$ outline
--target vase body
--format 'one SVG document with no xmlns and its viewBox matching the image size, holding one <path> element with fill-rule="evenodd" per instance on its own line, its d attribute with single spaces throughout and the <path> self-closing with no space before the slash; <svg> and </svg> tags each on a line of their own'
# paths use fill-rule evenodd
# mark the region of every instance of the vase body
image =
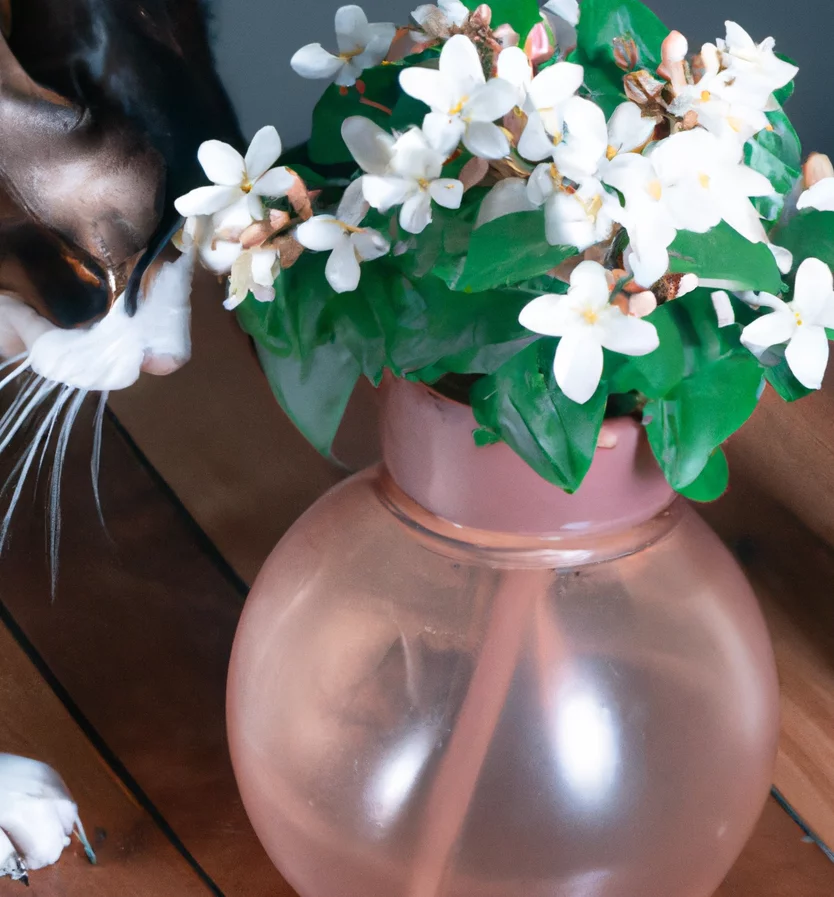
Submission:
<svg viewBox="0 0 834 897">
<path fill-rule="evenodd" d="M 228 723 L 233 762 L 246 809 L 271 858 L 302 897 L 710 897 L 748 840 L 769 791 L 778 735 L 778 688 L 769 636 L 748 583 L 723 545 L 683 501 L 673 499 L 649 459 L 637 425 L 623 421 L 616 449 L 599 449 L 590 476 L 576 496 L 567 496 L 537 478 L 503 445 L 471 450 L 471 413 L 410 384 L 395 384 L 384 414 L 385 465 L 352 477 L 322 499 L 290 531 L 267 562 L 248 600 L 233 651 L 228 694 Z M 457 447 L 470 458 L 446 454 Z"/>
</svg>

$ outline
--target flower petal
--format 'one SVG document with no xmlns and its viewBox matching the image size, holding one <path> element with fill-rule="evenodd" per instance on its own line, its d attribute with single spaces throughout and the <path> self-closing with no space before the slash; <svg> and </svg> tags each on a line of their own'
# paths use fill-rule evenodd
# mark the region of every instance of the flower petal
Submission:
<svg viewBox="0 0 834 897">
<path fill-rule="evenodd" d="M 308 249 L 316 251 L 333 250 L 344 238 L 344 230 L 340 222 L 332 216 L 326 215 L 314 217 L 298 226 L 295 232 L 295 239 L 302 245 Z"/>
<path fill-rule="evenodd" d="M 508 113 L 516 104 L 517 91 L 510 83 L 499 78 L 494 78 L 482 86 L 476 88 L 464 106 L 462 112 L 462 117 L 466 120 L 473 122 L 493 122 Z"/>
<path fill-rule="evenodd" d="M 573 271 L 570 278 L 570 287 L 568 295 L 572 297 L 577 296 L 589 300 L 597 307 L 605 307 L 610 297 L 610 289 L 605 268 L 597 262 L 591 260 L 587 260 L 580 263 Z"/>
<path fill-rule="evenodd" d="M 255 195 L 276 198 L 286 196 L 295 183 L 295 178 L 283 165 L 269 170 L 254 182 L 252 191 Z"/>
<path fill-rule="evenodd" d="M 255 134 L 250 144 L 245 157 L 246 172 L 251 181 L 255 181 L 271 168 L 281 155 L 282 149 L 282 143 L 276 128 L 272 126 L 265 126 Z"/>
<path fill-rule="evenodd" d="M 641 107 L 631 101 L 620 104 L 615 110 L 608 124 L 608 144 L 618 152 L 632 152 L 644 146 L 651 138 L 654 132 L 656 124 L 654 119 L 643 116 Z"/>
<path fill-rule="evenodd" d="M 577 324 L 577 316 L 566 297 L 554 294 L 544 294 L 530 301 L 522 310 L 519 316 L 519 324 L 528 330 L 547 336 L 561 337 Z"/>
<path fill-rule="evenodd" d="M 577 200 L 576 196 L 560 192 L 553 195 L 548 199 L 545 208 L 546 239 L 550 245 L 573 246 L 582 252 L 598 241 L 593 220 L 588 217 L 582 204 Z"/>
<path fill-rule="evenodd" d="M 528 87 L 532 80 L 533 73 L 529 59 L 520 47 L 508 47 L 499 54 L 496 69 L 499 78 L 513 85 L 516 90 L 516 105 L 521 106 L 527 94 Z"/>
<path fill-rule="evenodd" d="M 344 193 L 338 207 L 336 216 L 339 221 L 354 227 L 359 225 L 366 215 L 369 209 L 369 205 L 364 196 L 364 176 L 358 178 L 349 184 Z"/>
<path fill-rule="evenodd" d="M 325 50 L 319 43 L 312 43 L 298 50 L 293 56 L 290 61 L 291 66 L 296 73 L 307 79 L 332 78 L 344 67 L 344 61 Z"/>
<path fill-rule="evenodd" d="M 776 310 L 763 315 L 745 327 L 740 337 L 742 344 L 748 348 L 753 347 L 767 348 L 783 344 L 790 340 L 797 329 L 795 318 L 789 310 L 783 311 Z"/>
<path fill-rule="evenodd" d="M 393 24 L 385 23 L 377 23 L 369 26 L 370 36 L 364 52 L 355 57 L 353 62 L 362 70 L 376 66 L 382 63 L 387 56 L 396 35 L 396 28 Z"/>
<path fill-rule="evenodd" d="M 351 235 L 351 240 L 355 251 L 359 256 L 362 261 L 372 261 L 385 255 L 390 251 L 390 243 L 380 232 L 371 228 L 365 228 L 358 232 Z"/>
<path fill-rule="evenodd" d="M 827 308 L 834 300 L 834 276 L 828 265 L 816 258 L 808 258 L 802 262 L 798 269 L 795 282 L 793 308 L 798 311 L 807 323 L 816 324 Z"/>
<path fill-rule="evenodd" d="M 452 209 L 459 209 L 461 204 L 463 195 L 463 183 L 459 180 L 448 178 L 439 178 L 434 180 L 430 183 L 429 190 L 431 196 L 437 203 L 445 208 Z"/>
<path fill-rule="evenodd" d="M 213 185 L 198 188 L 175 200 L 175 207 L 179 214 L 187 218 L 196 215 L 211 215 L 234 204 L 244 195 L 239 186 L 225 186 Z"/>
<path fill-rule="evenodd" d="M 392 149 L 395 143 L 395 138 L 371 120 L 363 116 L 351 116 L 344 120 L 341 130 L 342 137 L 352 156 L 366 173 L 381 175 L 385 173 L 392 158 Z"/>
<path fill-rule="evenodd" d="M 531 84 L 530 95 L 535 107 L 539 109 L 559 106 L 573 96 L 582 84 L 584 79 L 584 70 L 583 66 L 568 62 L 558 62 L 536 75 Z"/>
<path fill-rule="evenodd" d="M 539 162 L 551 156 L 554 148 L 553 142 L 546 130 L 539 112 L 533 112 L 528 115 L 528 120 L 518 143 L 518 151 L 523 158 L 533 162 Z"/>
<path fill-rule="evenodd" d="M 649 354 L 659 347 L 659 336 L 653 323 L 642 319 L 623 314 L 619 308 L 610 306 L 600 323 L 601 343 L 604 348 L 622 354 L 632 356 L 641 356 Z"/>
<path fill-rule="evenodd" d="M 483 200 L 481 204 L 475 226 L 476 228 L 505 215 L 521 211 L 533 211 L 537 206 L 528 198 L 527 183 L 523 178 L 507 178 L 498 182 L 490 191 Z"/>
<path fill-rule="evenodd" d="M 801 210 L 806 209 L 816 209 L 820 211 L 834 212 L 834 178 L 830 177 L 818 182 L 802 193 L 797 202 L 797 209 Z"/>
<path fill-rule="evenodd" d="M 579 404 L 585 404 L 595 393 L 601 380 L 604 359 L 602 347 L 595 338 L 591 329 L 579 327 L 563 337 L 558 345 L 554 360 L 554 373 L 557 383 L 567 397 Z"/>
<path fill-rule="evenodd" d="M 366 200 L 373 207 L 384 213 L 402 203 L 418 189 L 415 182 L 396 177 L 385 177 L 373 175 L 365 175 L 363 179 L 363 192 Z"/>
<path fill-rule="evenodd" d="M 351 239 L 343 233 L 331 253 L 325 267 L 325 278 L 336 293 L 353 292 L 358 286 L 361 274 L 360 265 Z"/>
<path fill-rule="evenodd" d="M 432 110 L 446 114 L 458 101 L 451 90 L 447 79 L 437 70 L 415 66 L 406 69 L 399 74 L 400 86 L 405 93 L 429 106 Z"/>
<path fill-rule="evenodd" d="M 431 201 L 428 192 L 421 190 L 412 195 L 403 203 L 399 218 L 400 224 L 406 232 L 413 234 L 421 234 L 432 220 L 431 211 Z"/>
<path fill-rule="evenodd" d="M 278 255 L 276 250 L 263 249 L 265 250 L 251 250 L 251 272 L 252 280 L 257 284 L 268 287 L 273 285 L 275 278 L 273 271 Z"/>
<path fill-rule="evenodd" d="M 501 159 L 508 155 L 510 150 L 509 142 L 504 132 L 497 126 L 490 122 L 482 122 L 474 121 L 467 127 L 463 137 L 464 144 L 471 153 L 479 158 L 492 160 Z"/>
<path fill-rule="evenodd" d="M 440 56 L 439 65 L 439 73 L 453 88 L 456 102 L 470 94 L 480 85 L 485 83 L 485 78 L 479 54 L 473 42 L 466 36 L 462 34 L 456 34 L 449 39 L 444 46 Z"/>
<path fill-rule="evenodd" d="M 371 35 L 367 17 L 362 8 L 356 5 L 348 5 L 338 8 L 335 17 L 335 28 L 338 48 L 340 54 L 354 54 L 362 51 L 366 47 Z"/>
<path fill-rule="evenodd" d="M 238 151 L 228 144 L 217 140 L 210 140 L 201 144 L 198 151 L 198 159 L 208 178 L 215 184 L 225 186 L 236 186 L 242 183 L 245 175 L 244 160 Z"/>
<path fill-rule="evenodd" d="M 451 117 L 441 112 L 434 112 L 426 115 L 423 122 L 423 131 L 430 145 L 442 155 L 444 159 L 449 157 L 457 150 L 465 130 L 465 125 L 459 117 Z"/>
<path fill-rule="evenodd" d="M 808 389 L 821 389 L 829 358 L 829 343 L 825 330 L 821 327 L 804 325 L 797 328 L 796 333 L 790 341 L 785 352 L 785 357 L 792 372 L 799 382 Z"/>
</svg>

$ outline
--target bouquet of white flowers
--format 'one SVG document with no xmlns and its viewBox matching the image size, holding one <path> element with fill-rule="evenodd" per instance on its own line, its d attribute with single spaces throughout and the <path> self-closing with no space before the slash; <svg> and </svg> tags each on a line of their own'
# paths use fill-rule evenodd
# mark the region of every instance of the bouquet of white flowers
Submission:
<svg viewBox="0 0 834 897">
<path fill-rule="evenodd" d="M 573 492 L 588 471 L 606 415 L 641 415 L 658 461 L 673 488 L 697 500 L 715 499 L 727 486 L 728 470 L 720 445 L 751 415 L 766 383 L 790 401 L 820 387 L 828 358 L 828 328 L 834 328 L 834 170 L 824 156 L 813 156 L 803 168 L 799 140 L 783 110 L 798 67 L 775 51 L 773 38 L 757 44 L 738 24 L 726 22 L 726 36 L 692 54 L 684 36 L 667 28 L 639 0 L 564 0 L 495 0 L 490 5 L 445 0 L 415 9 L 411 25 L 371 24 L 357 5 L 338 10 L 333 52 L 316 43 L 297 51 L 291 65 L 302 77 L 332 80 L 314 111 L 311 140 L 274 167 L 283 149 L 274 127 L 259 131 L 244 158 L 228 145 L 210 140 L 199 153 L 211 185 L 194 190 L 177 202 L 187 222 L 180 240 L 214 270 L 231 272 L 228 307 L 237 307 L 242 325 L 255 339 L 265 371 L 282 406 L 319 450 L 328 452 L 349 396 L 360 375 L 378 384 L 384 371 L 430 384 L 464 376 L 482 444 L 504 440 L 544 478 Z"/>
</svg>

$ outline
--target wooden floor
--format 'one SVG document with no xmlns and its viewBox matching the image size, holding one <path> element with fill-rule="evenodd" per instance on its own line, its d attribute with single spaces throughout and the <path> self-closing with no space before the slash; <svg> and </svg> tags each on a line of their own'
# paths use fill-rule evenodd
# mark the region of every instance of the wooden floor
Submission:
<svg viewBox="0 0 834 897">
<path fill-rule="evenodd" d="M 33 875 L 31 893 L 40 897 L 180 897 L 203 893 L 242 897 L 291 897 L 292 892 L 270 865 L 249 827 L 235 788 L 226 750 L 223 714 L 226 663 L 245 588 L 274 542 L 303 509 L 341 475 L 309 450 L 279 414 L 233 321 L 206 297 L 195 322 L 196 361 L 167 383 L 148 379 L 136 392 L 116 397 L 113 406 L 126 432 L 109 419 L 105 429 L 102 488 L 108 535 L 98 525 L 89 482 L 91 419 L 80 420 L 67 465 L 61 573 L 56 601 L 50 602 L 41 501 L 23 509 L 0 567 L 0 750 L 36 756 L 59 768 L 76 796 L 101 862 L 92 868 L 76 844 L 55 867 Z M 722 897 L 831 897 L 834 892 L 834 866 L 775 802 L 770 800 L 754 839 L 719 892 Z M 742 546 L 777 597 L 789 558 L 757 558 L 755 532 Z M 825 718 L 833 689 L 803 700 L 801 676 L 786 684 L 793 703 L 818 705 L 807 725 Z M 739 522 L 728 511 L 716 518 L 730 540 L 741 540 Z M 0 895 L 23 893 L 19 886 L 0 879 Z M 133 439 L 165 480 L 136 454 Z M 826 657 L 826 637 L 818 632 L 817 653 Z M 829 567 L 822 566 L 817 578 L 830 581 Z M 177 492 L 190 514 L 173 498 L 168 487 Z"/>
</svg>

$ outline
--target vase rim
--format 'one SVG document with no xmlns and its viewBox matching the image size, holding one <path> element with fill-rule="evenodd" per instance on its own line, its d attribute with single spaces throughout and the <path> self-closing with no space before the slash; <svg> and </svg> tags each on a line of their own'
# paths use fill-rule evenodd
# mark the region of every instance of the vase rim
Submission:
<svg viewBox="0 0 834 897">
<path fill-rule="evenodd" d="M 477 447 L 471 433 L 478 427 L 470 407 L 423 384 L 387 377 L 382 390 L 382 443 L 384 464 L 393 482 L 403 493 L 432 514 L 459 527 L 525 536 L 572 537 L 609 533 L 639 525 L 663 512 L 676 498 L 652 454 L 643 426 L 629 417 L 606 421 L 606 428 L 616 444 L 610 448 L 598 448 L 582 486 L 572 495 L 544 479 L 505 443 Z"/>
</svg>

